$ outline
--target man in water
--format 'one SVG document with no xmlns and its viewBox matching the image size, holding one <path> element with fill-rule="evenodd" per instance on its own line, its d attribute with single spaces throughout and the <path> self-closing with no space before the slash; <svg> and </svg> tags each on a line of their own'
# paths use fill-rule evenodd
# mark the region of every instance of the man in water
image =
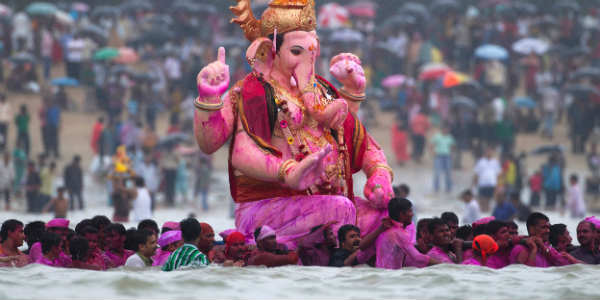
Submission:
<svg viewBox="0 0 600 300">
<path fill-rule="evenodd" d="M 128 258 L 125 264 L 126 267 L 136 268 L 140 268 L 151 267 L 153 264 L 152 256 L 156 253 L 157 243 L 156 235 L 152 232 L 143 228 L 142 230 L 138 230 L 135 236 L 135 241 L 138 249 L 136 253 Z"/>
<path fill-rule="evenodd" d="M 82 231 L 82 235 L 88 240 L 89 248 L 88 259 L 87 263 L 90 265 L 99 266 L 104 271 L 107 267 L 108 258 L 106 257 L 104 253 L 99 247 L 99 237 L 98 230 L 94 227 L 90 226 L 86 226 Z"/>
<path fill-rule="evenodd" d="M 109 268 L 114 268 L 119 267 L 124 265 L 129 257 L 136 252 L 130 250 L 124 249 L 125 242 L 126 238 L 126 229 L 122 224 L 118 223 L 114 223 L 105 228 L 105 239 L 107 247 L 105 254 L 108 263 L 107 266 Z"/>
<path fill-rule="evenodd" d="M 211 262 L 214 255 L 212 251 L 215 241 L 214 236 L 215 236 L 213 228 L 207 223 L 200 223 L 201 228 L 201 232 L 200 239 L 198 243 L 198 247 L 201 252 L 206 254 Z"/>
<path fill-rule="evenodd" d="M 453 212 L 443 212 L 440 217 L 448 226 L 450 231 L 451 236 L 451 240 L 456 238 L 456 232 L 458 229 L 459 220 L 457 215 Z"/>
<path fill-rule="evenodd" d="M 42 256 L 35 261 L 35 263 L 41 264 L 54 267 L 67 267 L 62 264 L 59 260 L 59 256 L 61 252 L 60 246 L 61 242 L 61 237 L 57 234 L 51 232 L 47 232 L 43 234 L 41 240 L 41 244 L 43 256 Z"/>
<path fill-rule="evenodd" d="M 417 223 L 417 229 L 416 244 L 415 246 L 418 251 L 423 254 L 427 254 L 432 247 L 431 242 L 431 235 L 429 234 L 428 225 L 432 218 L 426 218 L 420 219 Z"/>
<path fill-rule="evenodd" d="M 511 264 L 524 264 L 535 267 L 541 267 L 562 266 L 570 263 L 555 249 L 550 246 L 549 240 L 550 228 L 549 218 L 545 215 L 538 212 L 533 212 L 528 218 L 526 223 L 529 237 L 533 238 L 528 241 L 527 246 L 517 245 L 511 250 L 510 259 Z"/>
<path fill-rule="evenodd" d="M 408 200 L 404 198 L 392 198 L 388 205 L 388 213 L 392 221 L 392 226 L 384 232 L 380 234 L 376 241 L 376 267 L 390 269 L 399 269 L 405 267 L 423 267 L 439 263 L 439 262 L 419 252 L 412 243 L 410 238 L 410 234 L 405 228 L 411 224 L 413 216 L 412 203 Z"/>
<path fill-rule="evenodd" d="M 332 226 L 335 221 L 313 227 L 307 236 L 301 239 L 298 245 L 298 254 L 304 266 L 328 266 L 331 255 L 337 244 L 337 241 L 333 232 Z"/>
<path fill-rule="evenodd" d="M 241 267 L 246 266 L 249 258 L 250 253 L 246 244 L 244 235 L 241 232 L 235 231 L 226 236 L 225 242 L 224 261 L 222 266 L 234 266 Z"/>
<path fill-rule="evenodd" d="M 54 211 L 54 218 L 66 218 L 67 213 L 69 206 L 69 200 L 64 195 L 65 188 L 60 186 L 57 190 L 57 196 L 49 201 L 45 206 L 43 210 L 44 213 L 48 211 L 51 207 Z"/>
<path fill-rule="evenodd" d="M 600 253 L 595 242 L 595 238 L 597 234 L 597 230 L 593 224 L 585 220 L 579 223 L 577 227 L 577 238 L 580 245 L 570 252 L 573 257 L 588 264 L 600 264 Z"/>
<path fill-rule="evenodd" d="M 0 266 L 16 266 L 20 267 L 31 263 L 28 255 L 22 253 L 18 248 L 23 245 L 23 242 L 25 238 L 23 227 L 23 223 L 15 219 L 11 219 L 4 222 L 0 230 Z"/>
<path fill-rule="evenodd" d="M 195 218 L 188 218 L 180 222 L 180 226 L 184 243 L 181 247 L 174 251 L 169 257 L 167 261 L 162 268 L 163 271 L 171 271 L 186 267 L 197 267 L 209 265 L 208 257 L 198 249 L 198 245 L 201 235 L 201 225 Z"/>
<path fill-rule="evenodd" d="M 428 230 L 432 237 L 433 247 L 428 253 L 429 256 L 443 263 L 456 264 L 460 264 L 462 261 L 462 251 L 463 241 L 459 239 L 452 239 L 450 228 L 442 219 L 434 218 L 428 225 Z"/>
<path fill-rule="evenodd" d="M 182 241 L 181 231 L 177 230 L 171 230 L 161 234 L 158 240 L 158 244 L 160 247 L 152 258 L 153 262 L 153 266 L 163 266 L 168 259 L 171 253 L 183 245 L 183 239 Z"/>
<path fill-rule="evenodd" d="M 282 247 L 277 243 L 275 230 L 266 225 L 256 228 L 254 235 L 257 248 L 250 256 L 248 260 L 248 265 L 263 265 L 269 267 L 274 267 L 288 265 L 296 265 L 298 262 L 298 255 L 294 252 L 287 251 L 287 247 Z"/>
</svg>

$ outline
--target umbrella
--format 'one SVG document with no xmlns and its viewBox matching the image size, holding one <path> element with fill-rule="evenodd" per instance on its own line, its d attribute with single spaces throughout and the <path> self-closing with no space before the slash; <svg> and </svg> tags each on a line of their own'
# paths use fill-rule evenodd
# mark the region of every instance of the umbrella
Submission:
<svg viewBox="0 0 600 300">
<path fill-rule="evenodd" d="M 74 24 L 74 22 L 73 17 L 65 12 L 60 10 L 58 10 L 54 13 L 54 17 L 56 20 L 58 22 L 65 25 L 70 25 Z"/>
<path fill-rule="evenodd" d="M 413 25 L 417 23 L 417 18 L 413 16 L 406 14 L 399 14 L 386 19 L 381 26 L 383 27 L 381 28 L 395 28 L 401 26 L 409 25 Z"/>
<path fill-rule="evenodd" d="M 571 74 L 571 78 L 576 79 L 582 78 L 585 77 L 596 78 L 600 78 L 600 68 L 594 67 L 583 67 L 578 69 L 573 73 Z"/>
<path fill-rule="evenodd" d="M 408 2 L 403 4 L 400 9 L 400 12 L 405 13 L 417 15 L 424 20 L 428 19 L 430 15 L 428 9 L 423 4 L 414 2 Z"/>
<path fill-rule="evenodd" d="M 423 66 L 420 73 L 419 78 L 421 80 L 433 80 L 438 78 L 446 74 L 448 72 L 453 70 L 445 64 L 444 63 L 440 63 L 432 62 L 434 63 L 429 63 Z"/>
<path fill-rule="evenodd" d="M 173 20 L 170 16 L 166 15 L 157 15 L 153 16 L 147 17 L 143 19 L 143 22 L 146 23 L 153 25 L 156 27 L 167 26 L 167 27 L 173 24 Z"/>
<path fill-rule="evenodd" d="M 333 42 L 359 42 L 363 41 L 364 38 L 361 32 L 355 30 L 349 29 L 341 29 L 343 30 L 338 30 L 333 32 L 330 41 Z"/>
<path fill-rule="evenodd" d="M 455 107 L 463 107 L 472 109 L 476 109 L 477 105 L 475 101 L 469 98 L 462 96 L 458 96 L 453 98 L 450 104 Z"/>
<path fill-rule="evenodd" d="M 218 40 L 217 44 L 226 48 L 234 48 L 238 47 L 240 48 L 244 48 L 248 45 L 248 41 L 245 39 L 241 38 L 229 37 L 231 38 L 226 38 Z"/>
<path fill-rule="evenodd" d="M 187 142 L 190 140 L 188 135 L 183 133 L 172 133 L 159 140 L 157 147 L 165 147 L 167 148 L 172 147 L 178 144 Z"/>
<path fill-rule="evenodd" d="M 384 87 L 390 88 L 394 88 L 402 85 L 403 84 L 407 81 L 407 77 L 403 75 L 399 74 L 394 74 L 396 75 L 391 75 L 387 77 L 382 80 L 381 85 Z"/>
<path fill-rule="evenodd" d="M 534 15 L 537 11 L 537 7 L 534 5 L 530 3 L 517 1 L 518 2 L 515 2 L 511 3 L 510 8 L 515 11 L 520 13 Z"/>
<path fill-rule="evenodd" d="M 76 79 L 68 77 L 59 77 L 61 78 L 56 78 L 51 81 L 51 84 L 57 86 L 78 86 L 79 84 L 79 83 Z"/>
<path fill-rule="evenodd" d="M 563 152 L 564 150 L 563 146 L 561 145 L 544 145 L 536 148 L 529 153 L 531 155 L 551 154 L 557 152 Z"/>
<path fill-rule="evenodd" d="M 87 37 L 88 37 L 92 39 L 100 44 L 105 44 L 108 39 L 108 33 L 102 28 L 98 26 L 90 24 L 90 25 L 83 26 L 82 28 L 77 31 L 77 34 Z"/>
<path fill-rule="evenodd" d="M 116 65 L 110 68 L 110 73 L 115 74 L 121 74 L 121 73 L 130 75 L 135 74 L 135 71 L 128 67 L 123 65 Z"/>
<path fill-rule="evenodd" d="M 148 31 L 147 31 L 140 36 L 140 40 L 144 42 L 150 43 L 156 45 L 161 45 L 169 41 L 174 35 L 174 33 L 164 28 L 155 28 Z"/>
<path fill-rule="evenodd" d="M 132 79 L 136 81 L 144 82 L 153 82 L 157 79 L 154 76 L 149 73 L 145 72 L 141 73 L 134 73 L 130 74 Z"/>
<path fill-rule="evenodd" d="M 118 57 L 119 53 L 118 49 L 117 49 L 110 47 L 105 47 L 95 52 L 93 56 L 93 59 L 98 60 L 110 60 L 115 58 Z"/>
<path fill-rule="evenodd" d="M 129 64 L 137 62 L 139 58 L 138 54 L 133 49 L 125 47 L 118 49 L 118 55 L 115 59 L 115 62 L 125 64 Z"/>
<path fill-rule="evenodd" d="M 451 11 L 455 11 L 459 9 L 460 7 L 459 3 L 454 0 L 436 0 L 431 4 L 431 8 L 433 12 L 440 13 L 445 13 Z"/>
<path fill-rule="evenodd" d="M 451 88 L 462 84 L 470 80 L 469 76 L 463 73 L 458 72 L 454 71 L 449 71 L 444 74 L 442 78 L 442 86 L 445 88 Z"/>
<path fill-rule="evenodd" d="M 10 57 L 10 61 L 17 64 L 24 63 L 34 63 L 36 60 L 36 58 L 32 55 L 28 53 L 19 53 Z"/>
<path fill-rule="evenodd" d="M 514 103 L 519 107 L 524 108 L 534 108 L 538 105 L 537 104 L 535 101 L 528 97 L 521 97 L 514 99 Z"/>
<path fill-rule="evenodd" d="M 126 2 L 121 5 L 120 4 L 120 9 L 124 12 L 148 11 L 149 11 L 153 9 L 153 8 L 152 4 L 148 1 L 139 0 L 135 1 L 130 1 Z"/>
<path fill-rule="evenodd" d="M 47 2 L 34 2 L 26 7 L 25 11 L 29 14 L 32 15 L 38 15 L 42 16 L 51 15 L 55 13 L 58 9 L 55 5 Z"/>
<path fill-rule="evenodd" d="M 203 13 L 208 14 L 215 14 L 219 11 L 215 6 L 207 3 L 200 4 L 184 0 L 182 1 L 176 1 L 173 5 L 171 9 L 178 12 L 185 12 L 195 14 Z"/>
<path fill-rule="evenodd" d="M 357 1 L 346 6 L 347 9 L 351 15 L 361 17 L 374 18 L 376 15 L 377 8 L 377 4 L 373 2 L 369 1 Z"/>
<path fill-rule="evenodd" d="M 115 17 L 120 13 L 119 9 L 114 7 L 108 6 L 99 6 L 95 8 L 94 8 L 92 12 L 92 17 L 96 18 L 103 17 Z"/>
<path fill-rule="evenodd" d="M 593 95 L 600 95 L 600 90 L 599 90 L 594 87 L 588 85 L 580 84 L 571 84 L 573 85 L 569 85 L 565 88 L 565 92 L 572 95 L 577 98 L 586 98 Z"/>
<path fill-rule="evenodd" d="M 516 52 L 523 54 L 528 54 L 533 52 L 537 54 L 542 54 L 549 50 L 549 44 L 545 41 L 540 39 L 534 38 L 524 38 L 519 40 L 513 44 L 512 49 Z"/>
<path fill-rule="evenodd" d="M 475 50 L 475 56 L 484 59 L 496 60 L 500 60 L 507 59 L 508 57 L 508 52 L 503 47 L 496 45 L 491 44 L 487 44 L 479 47 Z"/>
<path fill-rule="evenodd" d="M 336 3 L 329 3 L 322 6 L 319 11 L 318 18 L 318 22 L 319 26 L 327 28 L 335 28 L 346 27 L 349 22 L 349 11 L 344 7 Z"/>
<path fill-rule="evenodd" d="M 557 2 L 554 6 L 554 8 L 557 12 L 561 12 L 566 10 L 579 11 L 581 8 L 579 4 L 575 1 L 563 1 L 558 3 Z"/>
<path fill-rule="evenodd" d="M 0 5 L 0 15 L 3 16 L 8 16 L 12 15 L 12 9 L 11 9 L 5 5 L 1 4 Z"/>
<path fill-rule="evenodd" d="M 72 9 L 78 12 L 88 12 L 89 10 L 89 5 L 86 4 L 81 2 L 80 2 L 73 3 L 72 8 Z"/>
</svg>

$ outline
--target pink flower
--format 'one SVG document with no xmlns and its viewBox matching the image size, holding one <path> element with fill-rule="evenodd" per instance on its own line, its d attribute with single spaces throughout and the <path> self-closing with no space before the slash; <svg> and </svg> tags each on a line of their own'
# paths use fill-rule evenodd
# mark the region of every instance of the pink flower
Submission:
<svg viewBox="0 0 600 300">
<path fill-rule="evenodd" d="M 287 128 L 288 126 L 288 122 L 285 120 L 281 120 L 280 123 L 281 128 Z"/>
</svg>

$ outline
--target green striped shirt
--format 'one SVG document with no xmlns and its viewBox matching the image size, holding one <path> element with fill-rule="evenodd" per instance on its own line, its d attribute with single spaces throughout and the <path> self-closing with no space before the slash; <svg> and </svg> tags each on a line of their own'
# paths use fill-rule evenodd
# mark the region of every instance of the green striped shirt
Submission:
<svg viewBox="0 0 600 300">
<path fill-rule="evenodd" d="M 185 244 L 173 252 L 169 257 L 167 261 L 162 268 L 163 271 L 171 271 L 185 267 L 196 267 L 205 266 L 209 264 L 207 257 L 194 245 L 190 244 Z"/>
</svg>

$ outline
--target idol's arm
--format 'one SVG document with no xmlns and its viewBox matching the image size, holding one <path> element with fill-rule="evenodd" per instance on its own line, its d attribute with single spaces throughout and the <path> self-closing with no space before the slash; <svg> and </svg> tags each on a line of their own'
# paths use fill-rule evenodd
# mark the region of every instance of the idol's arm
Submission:
<svg viewBox="0 0 600 300">
<path fill-rule="evenodd" d="M 223 98 L 223 107 L 219 110 L 213 111 L 203 110 L 196 108 L 194 115 L 194 133 L 197 143 L 202 151 L 207 154 L 213 153 L 225 144 L 232 134 L 234 121 L 234 109 L 229 92 Z M 198 99 L 203 102 L 210 103 L 210 99 Z"/>
<path fill-rule="evenodd" d="M 367 132 L 366 144 L 366 150 L 363 157 L 362 169 L 365 173 L 368 179 L 364 189 L 364 194 L 374 207 L 383 209 L 386 208 L 389 201 L 394 195 L 392 187 L 393 175 L 392 169 L 388 165 L 387 160 L 383 151 L 371 136 Z"/>
</svg>

